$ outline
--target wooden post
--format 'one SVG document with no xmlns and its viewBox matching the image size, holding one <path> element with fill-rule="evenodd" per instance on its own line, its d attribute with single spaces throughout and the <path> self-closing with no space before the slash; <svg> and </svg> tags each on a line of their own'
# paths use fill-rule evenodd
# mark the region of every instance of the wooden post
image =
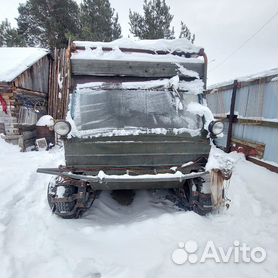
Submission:
<svg viewBox="0 0 278 278">
<path fill-rule="evenodd" d="M 64 117 L 66 118 L 68 108 L 69 98 L 71 86 L 71 59 L 70 61 L 71 55 L 71 39 L 69 39 L 68 46 L 66 50 L 66 95 L 64 99 Z"/>
<path fill-rule="evenodd" d="M 226 146 L 225 150 L 226 152 L 230 152 L 231 147 L 232 133 L 232 127 L 234 119 L 234 113 L 236 97 L 236 94 L 238 86 L 238 81 L 234 79 L 233 88 L 231 100 L 230 110 L 229 121 L 228 131 L 227 138 Z"/>
<path fill-rule="evenodd" d="M 199 55 L 202 56 L 203 56 L 204 62 L 204 74 L 203 78 L 204 84 L 204 88 L 206 91 L 207 87 L 207 72 L 208 62 L 208 58 L 203 48 L 201 48 L 199 52 Z"/>
</svg>

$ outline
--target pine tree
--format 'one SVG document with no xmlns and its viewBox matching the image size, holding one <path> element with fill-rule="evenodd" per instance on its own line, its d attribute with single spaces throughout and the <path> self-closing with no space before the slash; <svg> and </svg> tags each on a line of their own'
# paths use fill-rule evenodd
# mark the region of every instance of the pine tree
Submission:
<svg viewBox="0 0 278 278">
<path fill-rule="evenodd" d="M 16 28 L 12 28 L 10 22 L 6 19 L 0 23 L 0 47 L 4 46 L 7 47 L 13 47 L 24 46 L 24 43 L 18 32 Z"/>
<path fill-rule="evenodd" d="M 121 29 L 120 25 L 118 21 L 118 16 L 117 12 L 114 16 L 115 10 L 111 6 L 109 0 L 84 0 L 81 4 L 81 25 L 82 31 L 81 35 L 82 39 L 86 40 L 99 41 L 110 41 L 121 37 Z"/>
<path fill-rule="evenodd" d="M 164 38 L 167 39 L 175 39 L 175 34 L 174 27 L 172 27 L 171 31 L 170 29 L 166 30 L 165 35 L 164 33 Z"/>
<path fill-rule="evenodd" d="M 143 9 L 145 15 L 140 15 L 139 13 L 129 10 L 129 19 L 130 31 L 133 35 L 142 39 L 147 39 L 174 38 L 174 29 L 170 30 L 170 25 L 173 18 L 173 15 L 170 14 L 170 7 L 166 4 L 165 0 L 144 0 Z"/>
<path fill-rule="evenodd" d="M 115 13 L 117 14 L 113 17 L 112 22 L 112 40 L 113 40 L 117 39 L 121 37 L 121 27 L 118 21 L 118 13 Z"/>
<path fill-rule="evenodd" d="M 18 25 L 18 32 L 24 39 L 27 46 L 37 46 L 54 48 L 55 47 L 61 48 L 62 47 L 66 47 L 70 36 L 78 36 L 80 29 L 79 12 L 79 8 L 77 4 L 74 0 L 27 0 L 26 4 L 20 4 L 18 9 L 19 15 L 17 19 Z"/>
<path fill-rule="evenodd" d="M 180 33 L 179 38 L 186 38 L 192 43 L 194 43 L 195 39 L 195 34 L 192 34 L 189 29 L 183 22 L 182 20 L 181 23 L 181 29 Z"/>
</svg>

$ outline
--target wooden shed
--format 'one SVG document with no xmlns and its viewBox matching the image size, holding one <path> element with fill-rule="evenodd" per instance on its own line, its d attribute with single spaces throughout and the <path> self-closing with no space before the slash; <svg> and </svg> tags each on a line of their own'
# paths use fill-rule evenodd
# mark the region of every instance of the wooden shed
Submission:
<svg viewBox="0 0 278 278">
<path fill-rule="evenodd" d="M 10 48 L 0 48 L 0 135 L 7 141 L 18 145 L 24 150 L 29 146 L 33 145 L 35 138 L 35 125 L 37 121 L 42 115 L 47 114 L 47 102 L 49 87 L 49 72 L 51 64 L 51 57 L 48 50 L 39 48 L 24 48 L 14 47 Z"/>
</svg>

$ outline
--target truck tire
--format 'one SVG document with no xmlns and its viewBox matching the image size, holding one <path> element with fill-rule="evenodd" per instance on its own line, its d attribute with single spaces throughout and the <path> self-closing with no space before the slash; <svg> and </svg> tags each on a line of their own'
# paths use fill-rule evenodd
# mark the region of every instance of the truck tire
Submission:
<svg viewBox="0 0 278 278">
<path fill-rule="evenodd" d="M 62 218 L 67 219 L 79 218 L 83 212 L 79 209 L 74 209 L 77 201 L 76 200 L 69 202 L 57 202 L 53 201 L 53 197 L 56 196 L 57 188 L 60 187 L 64 187 L 64 192 L 62 196 L 60 197 L 69 197 L 74 194 L 76 194 L 78 189 L 75 186 L 71 185 L 60 185 L 57 177 L 55 180 L 50 182 L 48 186 L 48 195 L 47 197 L 50 208 L 54 214 L 58 215 Z"/>
<path fill-rule="evenodd" d="M 171 189 L 171 195 L 167 196 L 167 200 L 168 199 L 174 203 L 178 207 L 186 211 L 193 211 L 200 215 L 205 215 L 211 212 L 212 210 L 211 194 L 202 192 L 203 182 L 204 182 L 202 178 L 195 178 L 186 180 L 183 186 L 179 188 Z"/>
<path fill-rule="evenodd" d="M 190 210 L 192 210 L 196 213 L 203 216 L 207 214 L 212 212 L 212 208 L 211 195 L 210 193 L 206 193 L 206 194 L 201 192 L 202 186 L 202 182 L 203 184 L 202 178 L 195 178 L 186 181 L 185 188 L 186 194 L 189 201 L 190 206 Z"/>
</svg>

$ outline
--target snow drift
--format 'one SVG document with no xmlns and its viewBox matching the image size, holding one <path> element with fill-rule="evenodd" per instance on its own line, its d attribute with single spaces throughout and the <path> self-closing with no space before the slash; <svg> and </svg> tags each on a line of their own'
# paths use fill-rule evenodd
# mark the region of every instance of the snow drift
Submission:
<svg viewBox="0 0 278 278">
<path fill-rule="evenodd" d="M 46 198 L 46 190 L 50 177 L 36 173 L 37 167 L 55 167 L 63 163 L 63 149 L 56 147 L 48 152 L 34 152 L 20 153 L 18 147 L 9 145 L 0 139 L 0 170 L 1 174 L 0 215 L 0 250 L 1 254 L 0 277 L 145 277 L 224 277 L 228 276 L 239 277 L 273 277 L 277 270 L 277 174 L 246 161 L 243 156 L 235 153 L 230 154 L 230 158 L 237 161 L 227 194 L 232 201 L 230 209 L 218 214 L 202 217 L 192 212 L 180 211 L 162 197 L 160 192 L 138 191 L 134 201 L 129 207 L 122 207 L 111 198 L 109 192 L 101 194 L 92 207 L 80 220 L 63 220 L 50 213 Z M 172 262 L 171 256 L 180 241 L 191 240 L 196 240 L 201 250 L 210 239 L 217 245 L 227 249 L 236 240 L 247 243 L 250 247 L 261 246 L 267 250 L 267 259 L 260 264 L 252 263 L 217 263 L 210 261 L 204 263 L 177 265 Z"/>
</svg>

